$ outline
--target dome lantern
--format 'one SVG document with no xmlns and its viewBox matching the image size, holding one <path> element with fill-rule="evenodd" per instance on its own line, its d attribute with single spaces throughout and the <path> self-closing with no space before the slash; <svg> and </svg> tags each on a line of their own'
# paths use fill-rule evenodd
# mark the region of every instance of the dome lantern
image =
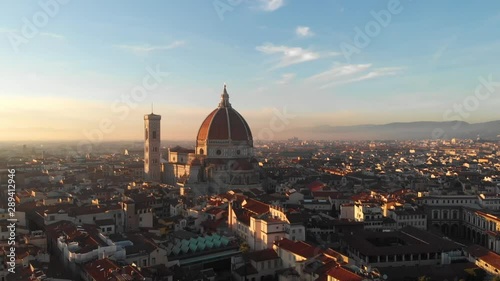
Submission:
<svg viewBox="0 0 500 281">
<path fill-rule="evenodd" d="M 219 103 L 219 107 L 231 107 L 231 104 L 229 102 L 229 96 L 226 89 L 226 84 L 224 83 L 223 93 L 221 95 L 221 102 Z"/>
</svg>

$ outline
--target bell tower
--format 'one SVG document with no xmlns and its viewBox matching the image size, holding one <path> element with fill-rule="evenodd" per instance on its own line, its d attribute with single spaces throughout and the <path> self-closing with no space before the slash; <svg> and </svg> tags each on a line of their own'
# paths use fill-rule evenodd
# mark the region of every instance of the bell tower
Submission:
<svg viewBox="0 0 500 281">
<path fill-rule="evenodd" d="M 161 116 L 153 113 L 144 116 L 145 137 L 144 150 L 144 176 L 146 181 L 161 182 L 161 165 L 160 161 L 161 157 L 161 136 L 160 132 Z"/>
</svg>

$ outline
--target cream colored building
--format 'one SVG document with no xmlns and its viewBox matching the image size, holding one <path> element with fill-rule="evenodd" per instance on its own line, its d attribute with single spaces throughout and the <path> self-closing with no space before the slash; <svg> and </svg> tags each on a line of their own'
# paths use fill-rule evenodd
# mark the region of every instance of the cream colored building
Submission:
<svg viewBox="0 0 500 281">
<path fill-rule="evenodd" d="M 252 199 L 244 200 L 241 207 L 234 207 L 233 204 L 229 204 L 228 223 L 229 228 L 248 243 L 249 247 L 253 250 L 260 250 L 272 248 L 274 243 L 285 238 L 294 241 L 304 241 L 306 232 L 303 222 L 295 220 L 294 214 L 287 213 L 281 207 L 268 205 Z"/>
</svg>

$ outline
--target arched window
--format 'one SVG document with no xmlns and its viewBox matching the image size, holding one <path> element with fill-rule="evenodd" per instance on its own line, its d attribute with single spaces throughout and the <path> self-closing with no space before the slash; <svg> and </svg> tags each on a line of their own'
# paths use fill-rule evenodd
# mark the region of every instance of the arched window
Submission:
<svg viewBox="0 0 500 281">
<path fill-rule="evenodd" d="M 432 218 L 434 219 L 438 219 L 439 217 L 439 211 L 438 210 L 434 210 L 432 213 Z"/>
<path fill-rule="evenodd" d="M 443 212 L 443 219 L 448 219 L 448 211 L 446 210 L 444 211 Z"/>
<path fill-rule="evenodd" d="M 204 150 L 202 149 L 201 149 L 198 151 L 200 152 L 198 153 L 203 155 L 204 154 Z"/>
</svg>

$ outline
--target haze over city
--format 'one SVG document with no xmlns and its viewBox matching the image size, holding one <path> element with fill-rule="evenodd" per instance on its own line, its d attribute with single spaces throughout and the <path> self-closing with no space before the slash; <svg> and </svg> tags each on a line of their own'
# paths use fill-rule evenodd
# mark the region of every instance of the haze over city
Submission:
<svg viewBox="0 0 500 281">
<path fill-rule="evenodd" d="M 105 140 L 141 140 L 142 115 L 149 113 L 153 102 L 155 112 L 163 116 L 163 139 L 188 140 L 195 137 L 201 121 L 218 103 L 223 83 L 227 83 L 232 103 L 245 117 L 255 132 L 267 127 L 278 109 L 294 116 L 280 136 L 308 137 L 299 129 L 326 125 L 341 126 L 398 122 L 459 120 L 473 123 L 498 120 L 499 95 L 491 94 L 476 104 L 466 98 L 473 96 L 482 79 L 493 83 L 499 77 L 498 62 L 494 59 L 500 56 L 500 43 L 496 35 L 500 26 L 500 2 L 488 1 L 482 3 L 447 1 L 432 2 L 402 1 L 391 9 L 386 2 L 332 1 L 315 3 L 275 0 L 271 1 L 240 1 L 232 6 L 222 1 L 151 1 L 147 3 L 108 1 L 68 1 L 41 27 L 34 24 L 33 16 L 44 8 L 29 2 L 13 1 L 0 3 L 0 99 L 0 140 L 76 140 L 85 138 L 84 132 L 98 128 L 101 120 L 110 120 L 113 130 L 104 136 Z M 129 100 L 134 87 L 141 85 L 149 69 L 161 73 L 159 83 L 153 87 L 138 101 Z M 457 111 L 454 106 L 469 102 L 468 110 Z M 29 26 L 23 18 L 35 26 L 36 32 L 29 36 Z"/>
<path fill-rule="evenodd" d="M 500 1 L 327 0 L 321 1 L 261 0 L 157 1 L 35 0 L 37 1 L 0 1 L 0 281 L 484 281 L 500 281 L 500 32 Z"/>
</svg>

